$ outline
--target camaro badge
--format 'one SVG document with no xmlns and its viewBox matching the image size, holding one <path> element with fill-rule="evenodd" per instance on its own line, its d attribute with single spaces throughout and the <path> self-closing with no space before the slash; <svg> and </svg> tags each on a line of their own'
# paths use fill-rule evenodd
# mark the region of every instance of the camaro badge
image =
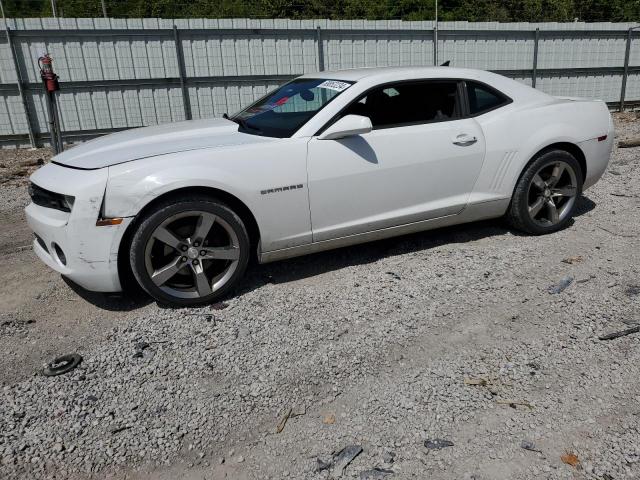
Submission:
<svg viewBox="0 0 640 480">
<path fill-rule="evenodd" d="M 266 194 L 282 192 L 292 190 L 299 189 L 303 188 L 303 184 L 296 184 L 298 185 L 293 185 L 280 187 L 269 189 L 261 190 L 260 194 L 264 195 Z"/>
</svg>

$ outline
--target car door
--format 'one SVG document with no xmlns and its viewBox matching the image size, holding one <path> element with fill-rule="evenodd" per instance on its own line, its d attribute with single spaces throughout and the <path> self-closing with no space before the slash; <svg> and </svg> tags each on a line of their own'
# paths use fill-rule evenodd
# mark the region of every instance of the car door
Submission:
<svg viewBox="0 0 640 480">
<path fill-rule="evenodd" d="M 485 151 L 485 143 L 482 130 L 473 118 L 463 118 L 465 102 L 460 82 L 453 80 L 399 82 L 381 86 L 369 91 L 343 110 L 339 116 L 355 114 L 369 117 L 374 129 L 369 133 L 336 140 L 323 140 L 313 137 L 308 144 L 308 180 L 313 241 L 321 241 L 459 213 L 465 206 L 481 169 Z"/>
</svg>

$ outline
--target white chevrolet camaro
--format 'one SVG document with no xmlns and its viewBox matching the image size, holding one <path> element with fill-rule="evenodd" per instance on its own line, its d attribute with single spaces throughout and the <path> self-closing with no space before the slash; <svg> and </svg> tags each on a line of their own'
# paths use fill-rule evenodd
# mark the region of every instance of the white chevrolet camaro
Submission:
<svg viewBox="0 0 640 480">
<path fill-rule="evenodd" d="M 31 176 L 31 203 L 26 209 L 27 221 L 35 234 L 34 251 L 47 265 L 88 290 L 107 292 L 121 291 L 124 278 L 133 278 L 158 302 L 182 306 L 208 303 L 228 293 L 241 278 L 253 253 L 263 263 L 357 243 L 476 220 L 506 216 L 515 228 L 536 235 L 557 231 L 570 223 L 579 195 L 599 179 L 607 167 L 612 148 L 613 126 L 607 106 L 601 101 L 554 97 L 502 76 L 483 71 L 440 67 L 436 68 L 375 68 L 308 74 L 292 80 L 231 117 L 184 122 L 129 130 L 84 143 L 58 155 Z"/>
</svg>

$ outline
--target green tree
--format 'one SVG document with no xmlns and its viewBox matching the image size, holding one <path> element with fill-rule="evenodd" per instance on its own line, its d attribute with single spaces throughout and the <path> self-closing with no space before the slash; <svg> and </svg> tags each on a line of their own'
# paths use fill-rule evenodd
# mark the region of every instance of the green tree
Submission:
<svg viewBox="0 0 640 480">
<path fill-rule="evenodd" d="M 105 0 L 109 16 L 116 17 L 213 18 L 292 18 L 375 19 L 430 20 L 434 18 L 434 0 L 344 0 L 340 1 L 314 0 Z M 583 21 L 640 22 L 640 0 L 439 0 L 439 19 L 444 20 L 517 22 L 570 21 L 577 19 Z M 3 0 L 7 17 L 32 17 L 51 16 L 51 0 Z M 101 0 L 57 0 L 58 9 L 65 17 L 102 17 Z"/>
</svg>

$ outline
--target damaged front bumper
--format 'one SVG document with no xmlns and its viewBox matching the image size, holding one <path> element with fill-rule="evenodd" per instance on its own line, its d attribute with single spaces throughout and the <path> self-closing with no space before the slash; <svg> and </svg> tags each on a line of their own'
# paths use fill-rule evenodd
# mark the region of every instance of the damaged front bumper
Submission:
<svg viewBox="0 0 640 480">
<path fill-rule="evenodd" d="M 126 218 L 118 225 L 97 226 L 108 175 L 108 169 L 85 170 L 73 169 L 54 164 L 48 164 L 34 173 L 31 178 L 32 183 L 50 191 L 75 197 L 73 208 L 68 212 L 31 203 L 25 209 L 27 221 L 35 236 L 33 244 L 34 252 L 45 264 L 87 290 L 103 292 L 115 292 L 121 290 L 118 272 L 118 248 L 123 235 L 132 219 Z"/>
</svg>

